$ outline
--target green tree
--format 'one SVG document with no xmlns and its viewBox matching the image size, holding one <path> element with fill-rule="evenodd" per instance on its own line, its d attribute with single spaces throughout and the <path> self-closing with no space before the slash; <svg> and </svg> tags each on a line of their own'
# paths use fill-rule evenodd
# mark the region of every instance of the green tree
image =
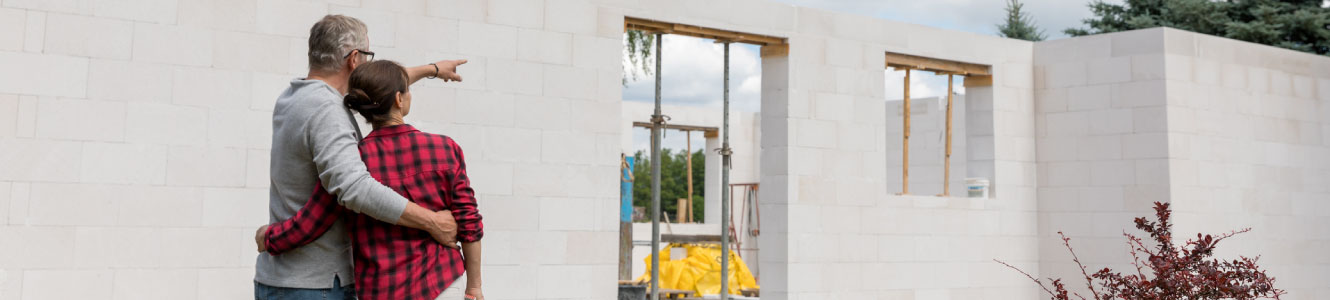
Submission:
<svg viewBox="0 0 1330 300">
<path fill-rule="evenodd" d="M 661 149 L 661 209 L 673 218 L 678 206 L 677 199 L 687 198 L 687 167 L 685 155 L 691 155 L 686 152 L 669 149 Z M 633 205 L 650 209 L 651 203 L 651 159 L 649 154 L 639 150 L 634 156 L 636 158 L 633 169 Z M 694 187 L 693 200 L 693 220 L 700 221 L 704 219 L 705 169 L 705 153 L 700 149 L 692 153 L 692 167 Z"/>
<path fill-rule="evenodd" d="M 1031 41 L 1043 41 L 1046 37 L 1042 29 L 1038 29 L 1033 19 L 1026 12 L 1022 11 L 1024 5 L 1018 0 L 1009 0 L 1005 9 L 1007 16 L 1005 23 L 997 25 L 999 35 L 1003 37 Z"/>
<path fill-rule="evenodd" d="M 625 76 L 621 82 L 625 85 L 630 79 L 635 80 L 640 72 L 642 76 L 652 76 L 654 64 L 651 59 L 654 51 L 655 35 L 650 33 L 638 30 L 627 30 L 625 33 L 625 55 L 628 61 L 625 65 Z"/>
<path fill-rule="evenodd" d="M 1330 55 L 1330 9 L 1322 7 L 1323 0 L 1124 0 L 1122 4 L 1115 4 L 1097 0 L 1088 5 L 1095 17 L 1082 21 L 1089 28 L 1070 28 L 1065 31 L 1068 35 L 1077 36 L 1141 29 L 1164 26 L 1184 30 L 1323 55 Z"/>
</svg>

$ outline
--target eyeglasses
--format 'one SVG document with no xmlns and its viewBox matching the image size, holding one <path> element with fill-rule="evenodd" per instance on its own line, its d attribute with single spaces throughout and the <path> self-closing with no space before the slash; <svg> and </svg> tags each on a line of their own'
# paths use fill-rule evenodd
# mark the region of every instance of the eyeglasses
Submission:
<svg viewBox="0 0 1330 300">
<path fill-rule="evenodd" d="M 375 53 L 371 51 L 357 49 L 353 49 L 353 51 L 344 56 L 344 59 L 351 56 L 353 54 L 358 52 L 365 55 L 366 61 L 373 61 L 374 59 Z"/>
</svg>

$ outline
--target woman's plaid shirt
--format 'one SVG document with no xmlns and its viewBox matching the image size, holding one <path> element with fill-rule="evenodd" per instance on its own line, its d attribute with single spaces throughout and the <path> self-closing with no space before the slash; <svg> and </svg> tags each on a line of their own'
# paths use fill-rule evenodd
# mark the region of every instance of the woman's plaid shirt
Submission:
<svg viewBox="0 0 1330 300">
<path fill-rule="evenodd" d="M 392 299 L 435 299 L 465 271 L 461 251 L 439 244 L 425 231 L 390 224 L 345 209 L 320 185 L 302 209 L 292 218 L 270 225 L 267 232 L 267 251 L 276 255 L 312 242 L 333 226 L 339 218 L 344 217 L 353 248 L 355 276 L 359 298 L 363 300 Z M 475 197 L 467 176 L 462 149 L 449 137 L 421 132 L 410 125 L 397 125 L 376 129 L 359 144 L 362 157 L 372 177 L 424 208 L 434 211 L 449 209 L 458 223 L 458 241 L 473 242 L 482 239 L 483 228 Z"/>
</svg>

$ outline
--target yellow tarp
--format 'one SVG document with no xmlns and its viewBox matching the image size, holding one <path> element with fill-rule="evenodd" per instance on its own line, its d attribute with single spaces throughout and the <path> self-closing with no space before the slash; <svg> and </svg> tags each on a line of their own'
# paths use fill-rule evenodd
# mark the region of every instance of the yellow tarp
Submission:
<svg viewBox="0 0 1330 300">
<path fill-rule="evenodd" d="M 719 245 L 677 244 L 671 244 L 660 251 L 661 257 L 669 258 L 672 248 L 681 247 L 687 251 L 687 256 L 679 260 L 661 260 L 660 265 L 660 283 L 662 289 L 693 290 L 700 295 L 709 295 L 720 294 L 720 255 L 721 251 Z M 738 295 L 742 289 L 759 289 L 754 277 L 741 258 L 732 251 L 728 251 L 730 258 L 729 279 L 729 294 Z M 649 282 L 651 274 L 651 264 L 652 258 L 649 254 L 646 259 L 646 272 L 636 280 L 640 282 Z"/>
</svg>

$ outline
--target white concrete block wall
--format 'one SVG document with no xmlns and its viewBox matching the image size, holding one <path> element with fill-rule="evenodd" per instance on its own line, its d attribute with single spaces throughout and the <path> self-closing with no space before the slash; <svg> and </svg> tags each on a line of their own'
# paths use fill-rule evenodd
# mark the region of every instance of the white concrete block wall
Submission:
<svg viewBox="0 0 1330 300">
<path fill-rule="evenodd" d="M 1178 235 L 1192 237 L 1196 233 L 1212 234 L 1250 227 L 1252 232 L 1226 241 L 1217 255 L 1228 258 L 1260 255 L 1262 264 L 1289 294 L 1290 299 L 1319 299 L 1330 294 L 1322 280 L 1330 271 L 1326 261 L 1306 254 L 1326 251 L 1325 212 L 1322 202 L 1330 193 L 1322 184 L 1330 173 L 1330 161 L 1324 157 L 1330 150 L 1322 132 L 1330 118 L 1325 107 L 1330 107 L 1325 96 L 1330 89 L 1316 87 L 1314 82 L 1330 80 L 1330 60 L 1323 57 L 1175 30 L 1162 30 L 1169 55 L 1166 59 L 1181 62 L 1168 65 L 1168 73 L 1190 74 L 1168 82 L 1167 109 L 1171 198 L 1177 211 Z M 1212 72 L 1226 75 L 1246 75 L 1246 81 L 1216 79 Z M 1233 130 L 1230 126 L 1247 127 L 1243 130 Z"/>
<path fill-rule="evenodd" d="M 7 0 L 0 4 L 0 66 L 0 147 L 0 241 L 0 263 L 0 298 L 230 299 L 248 297 L 253 265 L 252 232 L 264 219 L 271 106 L 287 80 L 304 74 L 307 28 L 325 13 L 346 13 L 368 22 L 378 57 L 415 65 L 435 59 L 466 58 L 463 83 L 428 82 L 414 88 L 421 96 L 410 122 L 455 137 L 466 149 L 488 224 L 487 282 L 493 299 L 612 299 L 614 281 L 617 205 L 617 157 L 625 132 L 622 113 L 619 54 L 624 15 L 789 38 L 789 56 L 763 58 L 762 113 L 752 118 L 754 155 L 735 165 L 761 179 L 764 227 L 759 264 L 765 299 L 884 298 L 1033 298 L 1038 291 L 1019 275 L 989 260 L 1000 258 L 1044 277 L 1069 275 L 1064 251 L 1051 238 L 1056 229 L 1071 233 L 1088 263 L 1120 264 L 1126 261 L 1119 249 L 1118 231 L 1156 200 L 1178 203 L 1180 231 L 1191 232 L 1253 226 L 1257 231 L 1232 243 L 1234 254 L 1263 254 L 1273 273 L 1300 299 L 1330 294 L 1322 283 L 1326 264 L 1314 253 L 1324 245 L 1323 217 L 1326 180 L 1330 75 L 1324 58 L 1170 30 L 1148 30 L 1037 43 L 1008 40 L 753 0 L 683 1 L 545 1 L 538 0 L 326 1 L 143 0 L 127 2 Z M 884 51 L 990 65 L 995 75 L 993 87 L 971 88 L 967 96 L 993 116 L 966 125 L 982 134 L 973 142 L 993 177 L 995 198 L 986 200 L 890 194 L 886 116 L 887 106 L 881 85 Z M 169 288 L 148 291 L 141 286 L 166 282 Z M 59 288 L 72 280 L 88 288 Z"/>
</svg>

